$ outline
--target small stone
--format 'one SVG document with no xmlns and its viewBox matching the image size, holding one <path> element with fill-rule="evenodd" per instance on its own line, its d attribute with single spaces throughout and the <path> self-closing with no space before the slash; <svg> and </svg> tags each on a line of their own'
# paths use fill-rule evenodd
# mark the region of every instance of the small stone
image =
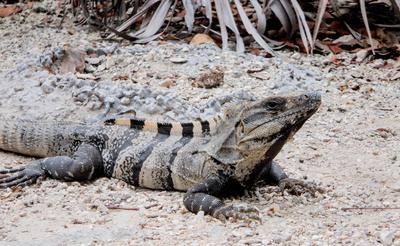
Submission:
<svg viewBox="0 0 400 246">
<path fill-rule="evenodd" d="M 372 65 L 373 68 L 380 68 L 384 67 L 386 62 L 382 59 L 377 59 L 373 61 L 371 65 Z"/>
<path fill-rule="evenodd" d="M 93 65 L 97 65 L 101 63 L 101 59 L 97 57 L 86 57 L 85 60 L 88 64 Z"/>
<path fill-rule="evenodd" d="M 199 211 L 196 215 L 196 220 L 198 221 L 203 220 L 205 215 L 204 212 L 205 211 Z"/>
<path fill-rule="evenodd" d="M 24 90 L 24 87 L 23 87 L 19 85 L 15 87 L 14 88 L 15 93 L 16 92 Z"/>
<path fill-rule="evenodd" d="M 242 77 L 243 73 L 240 71 L 233 71 L 231 74 L 232 77 L 234 78 L 238 78 Z"/>
<path fill-rule="evenodd" d="M 130 90 L 124 90 L 123 93 L 124 96 L 130 98 L 134 97 L 136 93 L 134 92 L 136 91 Z"/>
<path fill-rule="evenodd" d="M 80 79 L 89 80 L 97 80 L 98 78 L 92 74 L 82 73 L 76 73 L 76 77 Z"/>
<path fill-rule="evenodd" d="M 103 103 L 99 101 L 92 101 L 87 104 L 87 105 L 89 109 L 94 111 L 97 110 L 101 109 L 103 105 Z"/>
<path fill-rule="evenodd" d="M 107 57 L 105 64 L 106 69 L 108 69 L 112 67 L 115 63 L 113 59 L 111 57 Z"/>
<path fill-rule="evenodd" d="M 297 52 L 295 52 L 291 57 L 294 59 L 299 60 L 301 58 L 301 54 Z"/>
<path fill-rule="evenodd" d="M 253 236 L 253 231 L 250 229 L 246 228 L 246 230 L 245 228 L 243 232 L 246 237 L 250 237 Z"/>
<path fill-rule="evenodd" d="M 400 192 L 400 181 L 397 181 L 397 182 L 391 185 L 392 190 L 396 192 Z"/>
<path fill-rule="evenodd" d="M 106 69 L 106 65 L 104 64 L 102 64 L 98 66 L 97 71 L 102 71 Z"/>
<path fill-rule="evenodd" d="M 88 73 L 92 73 L 96 71 L 96 68 L 93 66 L 89 64 L 85 64 L 85 70 L 84 71 Z"/>
<path fill-rule="evenodd" d="M 121 104 L 124 105 L 128 105 L 132 102 L 131 101 L 128 97 L 123 97 L 121 100 Z"/>
<path fill-rule="evenodd" d="M 53 92 L 54 90 L 54 88 L 46 83 L 42 84 L 41 88 L 42 90 L 45 94 L 49 94 Z"/>
<path fill-rule="evenodd" d="M 170 58 L 170 60 L 172 63 L 179 64 L 183 64 L 187 62 L 187 59 L 186 58 L 178 57 L 174 57 Z"/>
<path fill-rule="evenodd" d="M 388 246 L 393 244 L 394 238 L 394 232 L 390 231 L 382 231 L 379 235 L 379 240 L 384 246 Z"/>
</svg>

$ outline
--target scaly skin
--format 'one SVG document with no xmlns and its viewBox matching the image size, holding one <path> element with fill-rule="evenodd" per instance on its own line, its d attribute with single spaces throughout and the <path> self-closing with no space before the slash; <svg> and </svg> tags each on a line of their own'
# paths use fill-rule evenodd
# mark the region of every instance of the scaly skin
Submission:
<svg viewBox="0 0 400 246">
<path fill-rule="evenodd" d="M 89 124 L 53 122 L 38 122 L 23 120 L 0 119 L 0 149 L 41 158 L 23 167 L 0 170 L 0 188 L 29 185 L 35 182 L 38 177 L 45 176 L 69 181 L 74 180 L 89 180 L 101 176 L 112 177 L 123 180 L 132 185 L 153 189 L 176 190 L 186 191 L 184 198 L 184 206 L 193 213 L 200 211 L 220 219 L 232 218 L 241 219 L 260 219 L 258 209 L 247 205 L 225 205 L 219 197 L 225 196 L 230 191 L 252 187 L 260 180 L 274 182 L 296 194 L 313 189 L 305 184 L 289 178 L 273 160 L 285 143 L 320 106 L 320 95 L 313 93 L 303 95 L 288 97 L 271 97 L 241 105 L 229 104 L 223 116 L 200 122 L 178 123 L 163 123 L 120 117 L 107 119 L 103 124 Z"/>
</svg>

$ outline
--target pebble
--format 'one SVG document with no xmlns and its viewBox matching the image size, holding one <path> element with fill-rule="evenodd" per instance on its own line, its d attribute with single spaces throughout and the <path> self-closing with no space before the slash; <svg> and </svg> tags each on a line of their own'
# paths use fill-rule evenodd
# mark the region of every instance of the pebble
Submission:
<svg viewBox="0 0 400 246">
<path fill-rule="evenodd" d="M 23 91 L 24 89 L 24 87 L 22 86 L 15 86 L 14 89 L 15 92 Z"/>
<path fill-rule="evenodd" d="M 121 100 L 121 104 L 124 105 L 130 105 L 131 101 L 128 97 L 123 97 Z"/>
<path fill-rule="evenodd" d="M 42 91 L 46 94 L 49 94 L 53 92 L 54 91 L 54 87 L 51 86 L 46 83 L 42 84 L 41 87 Z"/>
<path fill-rule="evenodd" d="M 96 71 L 96 68 L 93 66 L 89 64 L 85 64 L 85 72 L 90 73 L 92 73 Z"/>
<path fill-rule="evenodd" d="M 382 231 L 379 235 L 379 241 L 385 246 L 389 246 L 393 244 L 394 238 L 394 232 L 392 231 Z"/>
<path fill-rule="evenodd" d="M 199 211 L 196 215 L 196 219 L 194 219 L 198 222 L 205 220 L 204 219 L 204 215 L 205 217 L 204 211 Z"/>
<path fill-rule="evenodd" d="M 181 64 L 186 63 L 187 61 L 187 59 L 186 58 L 178 57 L 174 57 L 170 58 L 170 60 L 172 63 Z"/>
<path fill-rule="evenodd" d="M 86 57 L 85 60 L 88 64 L 93 65 L 97 65 L 101 63 L 102 59 L 101 59 L 98 57 Z"/>
<path fill-rule="evenodd" d="M 400 180 L 399 180 L 392 185 L 391 186 L 394 192 L 400 192 Z"/>
</svg>

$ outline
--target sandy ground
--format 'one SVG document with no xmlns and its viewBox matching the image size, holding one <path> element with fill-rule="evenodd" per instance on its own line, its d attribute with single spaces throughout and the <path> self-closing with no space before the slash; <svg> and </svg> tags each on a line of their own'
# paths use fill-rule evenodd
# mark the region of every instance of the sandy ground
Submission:
<svg viewBox="0 0 400 246">
<path fill-rule="evenodd" d="M 56 27 L 59 19 L 50 13 L 55 11 L 51 3 L 36 3 L 49 13 L 42 13 L 34 8 L 11 17 L 0 19 L 0 114 L 26 118 L 84 120 L 94 117 L 104 111 L 105 102 L 112 102 L 111 112 L 133 109 L 143 115 L 177 120 L 199 118 L 218 112 L 227 96 L 229 100 L 246 100 L 271 94 L 316 90 L 323 94 L 323 103 L 320 109 L 297 134 L 293 143 L 286 146 L 276 159 L 291 177 L 316 181 L 327 192 L 312 198 L 308 193 L 299 197 L 281 193 L 277 187 L 260 187 L 243 197 L 228 199 L 228 203 L 246 203 L 259 207 L 264 223 L 222 222 L 201 214 L 195 215 L 187 212 L 182 203 L 183 193 L 146 190 L 128 186 L 124 182 L 102 178 L 93 182 L 81 183 L 67 183 L 46 179 L 32 186 L 16 190 L 0 190 L 0 245 L 230 245 L 400 245 L 400 70 L 399 62 L 378 60 L 368 63 L 352 64 L 352 55 L 339 56 L 342 62 L 338 65 L 333 64 L 330 57 L 316 55 L 312 57 L 280 51 L 281 59 L 271 59 L 220 51 L 217 47 L 154 43 L 144 46 L 121 44 L 117 50 L 92 62 L 95 66 L 85 73 L 99 78 L 95 81 L 79 78 L 73 74 L 49 74 L 41 65 L 48 52 L 67 45 L 74 48 L 103 47 L 113 49 L 113 44 L 99 40 L 96 34 L 87 32 L 86 27 L 75 27 L 67 22 L 61 30 Z M 224 84 L 214 89 L 193 88 L 191 81 L 203 71 L 221 65 L 225 73 Z M 33 159 L 0 151 L 0 166 L 18 166 Z M 160 84 L 172 78 L 174 85 L 169 89 L 162 88 Z M 246 71 L 262 67 L 257 79 Z M 178 64 L 170 61 L 177 56 L 185 61 Z M 130 210 L 109 209 L 110 206 L 119 206 Z M 354 207 L 365 209 L 345 210 Z"/>
</svg>

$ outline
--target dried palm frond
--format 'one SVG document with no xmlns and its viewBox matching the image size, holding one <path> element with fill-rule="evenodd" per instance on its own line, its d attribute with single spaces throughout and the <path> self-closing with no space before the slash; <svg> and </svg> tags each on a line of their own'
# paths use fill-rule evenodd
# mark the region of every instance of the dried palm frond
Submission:
<svg viewBox="0 0 400 246">
<path fill-rule="evenodd" d="M 308 26 L 306 22 L 304 13 L 296 0 L 278 0 L 266 1 L 252 0 L 248 1 L 230 0 L 182 0 L 177 2 L 179 10 L 184 11 L 185 24 L 189 33 L 192 32 L 199 15 L 204 15 L 208 21 L 206 32 L 212 29 L 221 36 L 223 49 L 228 49 L 228 41 L 230 41 L 230 33 L 234 35 L 236 43 L 236 50 L 242 53 L 245 49 L 243 35 L 251 35 L 259 45 L 269 53 L 273 53 L 272 47 L 268 44 L 269 40 L 266 36 L 267 26 L 267 18 L 273 13 L 279 20 L 288 37 L 292 36 L 299 26 L 307 53 L 312 47 L 313 40 Z M 146 42 L 156 38 L 160 35 L 160 31 L 168 18 L 175 14 L 171 9 L 172 5 L 172 0 L 133 0 L 129 1 L 117 0 L 113 1 L 107 5 L 101 1 L 95 0 L 72 0 L 76 2 L 73 6 L 81 8 L 86 21 L 97 24 L 102 23 L 112 32 L 107 38 L 111 38 L 116 35 L 118 35 L 138 43 Z M 126 19 L 123 23 L 115 27 L 111 27 L 106 23 L 111 23 L 110 18 L 114 18 L 119 19 L 128 8 L 130 12 L 130 17 Z"/>
<path fill-rule="evenodd" d="M 201 32 L 218 34 L 223 49 L 229 49 L 229 41 L 235 41 L 237 51 L 243 52 L 248 42 L 248 37 L 252 37 L 256 43 L 269 53 L 273 54 L 273 48 L 281 43 L 271 40 L 277 38 L 286 41 L 294 37 L 300 37 L 302 46 L 307 53 L 311 53 L 314 47 L 322 25 L 325 30 L 328 26 L 324 19 L 328 13 L 340 19 L 351 34 L 359 39 L 363 38 L 362 32 L 352 27 L 354 23 L 363 23 L 370 45 L 373 46 L 373 40 L 371 26 L 391 26 L 396 27 L 397 23 L 393 23 L 393 19 L 400 21 L 400 0 L 318 0 L 314 1 L 298 0 L 111 0 L 72 0 L 75 7 L 79 7 L 83 16 L 87 22 L 105 27 L 111 32 L 106 38 L 111 38 L 117 35 L 137 43 L 144 43 L 155 39 L 164 34 L 173 32 L 189 34 L 193 32 Z M 373 21 L 379 13 L 371 11 L 371 7 L 379 6 L 389 6 L 386 11 L 396 17 L 382 23 Z M 353 22 L 355 16 L 361 21 Z M 310 26 L 313 26 L 313 32 L 310 31 Z"/>
</svg>

